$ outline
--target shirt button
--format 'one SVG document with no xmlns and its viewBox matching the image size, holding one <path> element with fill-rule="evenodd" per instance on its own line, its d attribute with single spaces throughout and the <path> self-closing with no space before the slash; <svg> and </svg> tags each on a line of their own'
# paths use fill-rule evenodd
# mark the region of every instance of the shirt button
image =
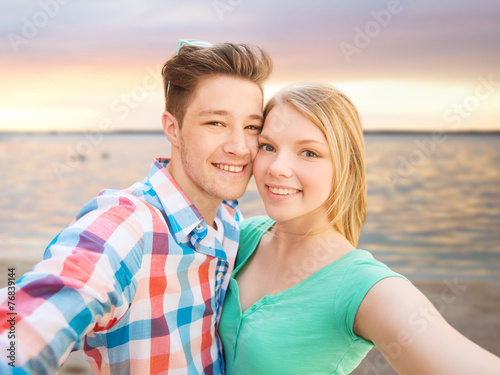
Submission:
<svg viewBox="0 0 500 375">
<path fill-rule="evenodd" d="M 203 225 L 201 224 L 200 224 L 196 226 L 196 229 L 200 231 L 201 230 L 203 229 Z"/>
<path fill-rule="evenodd" d="M 222 279 L 224 275 L 223 272 L 218 272 L 216 276 L 218 280 Z"/>
</svg>

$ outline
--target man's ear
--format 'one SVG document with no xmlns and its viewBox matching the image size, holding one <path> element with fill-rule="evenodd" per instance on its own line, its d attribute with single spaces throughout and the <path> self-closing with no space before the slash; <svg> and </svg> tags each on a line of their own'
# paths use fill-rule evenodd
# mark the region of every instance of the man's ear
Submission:
<svg viewBox="0 0 500 375">
<path fill-rule="evenodd" d="M 163 130 L 165 135 L 172 145 L 179 146 L 179 125 L 177 120 L 169 111 L 165 111 L 162 116 L 162 124 Z"/>
</svg>

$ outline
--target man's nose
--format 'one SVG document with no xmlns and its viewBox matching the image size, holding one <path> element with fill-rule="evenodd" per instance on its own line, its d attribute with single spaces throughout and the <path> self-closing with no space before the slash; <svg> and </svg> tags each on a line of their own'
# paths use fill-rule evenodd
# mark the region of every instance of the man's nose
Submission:
<svg viewBox="0 0 500 375">
<path fill-rule="evenodd" d="M 234 129 L 229 132 L 225 143 L 223 147 L 224 152 L 238 156 L 244 156 L 248 155 L 251 151 L 252 146 L 250 136 L 246 135 L 244 129 Z"/>
</svg>

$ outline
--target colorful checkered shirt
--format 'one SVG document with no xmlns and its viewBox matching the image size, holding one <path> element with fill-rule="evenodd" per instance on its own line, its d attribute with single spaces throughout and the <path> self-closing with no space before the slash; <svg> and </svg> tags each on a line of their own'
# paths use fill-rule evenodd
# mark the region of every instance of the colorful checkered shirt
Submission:
<svg viewBox="0 0 500 375">
<path fill-rule="evenodd" d="M 237 251 L 239 236 L 237 223 L 241 218 L 235 201 L 226 201 L 219 207 L 217 215 L 223 225 L 224 236 L 222 244 L 200 214 L 166 170 L 168 159 L 157 159 L 151 167 L 148 177 L 125 190 L 104 190 L 94 199 L 86 204 L 70 226 L 61 232 L 46 249 L 43 260 L 19 280 L 15 299 L 16 365 L 31 373 L 55 373 L 72 349 L 82 349 L 94 373 L 110 374 L 219 374 L 223 372 L 222 346 L 216 329 Z M 6 336 L 9 329 L 7 291 L 4 287 L 0 295 L 0 373 L 12 369 L 5 363 L 10 341 Z"/>
</svg>

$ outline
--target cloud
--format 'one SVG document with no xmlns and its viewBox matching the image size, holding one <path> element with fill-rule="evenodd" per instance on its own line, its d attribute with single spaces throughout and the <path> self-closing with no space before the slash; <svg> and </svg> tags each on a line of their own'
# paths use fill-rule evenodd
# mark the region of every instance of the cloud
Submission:
<svg viewBox="0 0 500 375">
<path fill-rule="evenodd" d="M 35 85 L 41 96 L 52 87 L 81 103 L 80 108 L 96 104 L 89 93 L 95 92 L 105 98 L 112 98 L 136 84 L 134 80 L 141 80 L 146 68 L 159 66 L 174 53 L 179 38 L 197 38 L 215 42 L 245 42 L 259 45 L 271 55 L 275 66 L 270 84 L 306 81 L 339 82 L 397 82 L 410 85 L 416 82 L 430 85 L 472 87 L 480 76 L 492 75 L 500 79 L 500 50 L 497 46 L 500 39 L 500 3 L 494 0 L 464 1 L 398 0 L 342 2 L 311 1 L 223 0 L 210 1 L 192 0 L 101 1 L 97 0 L 36 0 L 31 1 L 0 3 L 0 46 L 2 50 L 1 69 L 9 72 L 0 91 L 0 96 L 8 98 L 9 92 L 31 92 Z M 370 34 L 364 44 L 355 43 L 359 32 Z M 349 44 L 358 50 L 347 57 L 343 45 Z M 13 49 L 11 34 L 25 39 Z M 25 102 L 9 99 L 9 104 L 16 108 L 22 107 Z M 36 86 L 39 76 L 50 77 L 43 85 Z M 390 7 L 397 10 L 384 21 Z M 77 88 L 85 86 L 85 95 Z M 26 36 L 29 27 L 36 29 Z"/>
<path fill-rule="evenodd" d="M 246 0 L 234 1 L 222 0 L 218 2 L 226 5 L 223 12 L 217 10 L 217 1 L 151 1 L 138 2 L 130 0 L 115 2 L 65 0 L 68 4 L 60 5 L 59 11 L 38 31 L 38 35 L 19 47 L 20 53 L 11 52 L 6 58 L 21 63 L 38 56 L 49 65 L 54 55 L 63 64 L 80 58 L 83 64 L 90 63 L 97 55 L 103 64 L 121 58 L 132 64 L 169 56 L 179 38 L 192 37 L 217 41 L 245 41 L 261 45 L 276 59 L 285 72 L 282 76 L 307 74 L 307 69 L 334 78 L 333 71 L 347 75 L 352 79 L 356 70 L 364 77 L 368 68 L 374 75 L 407 74 L 411 71 L 425 77 L 426 71 L 423 66 L 415 72 L 416 65 L 420 62 L 427 64 L 429 76 L 435 77 L 431 67 L 445 74 L 449 63 L 456 70 L 468 70 L 476 63 L 485 70 L 498 61 L 500 50 L 494 46 L 500 38 L 500 28 L 497 22 L 500 16 L 500 5 L 495 1 L 457 2 L 446 0 L 438 3 L 429 1 L 392 0 L 402 11 L 392 15 L 388 25 L 381 27 L 376 37 L 369 38 L 369 45 L 362 48 L 347 61 L 339 44 L 346 43 L 355 47 L 356 30 L 364 31 L 368 24 L 374 22 L 374 13 L 387 12 L 389 1 L 364 1 L 352 3 L 327 2 L 315 0 L 306 3 L 296 0 L 282 1 Z M 21 2 L 0 6 L 0 29 L 4 35 L 13 32 L 21 36 L 25 20 L 32 20 L 35 14 L 45 9 L 41 4 L 55 3 L 62 0 L 40 0 L 36 2 Z"/>
</svg>

